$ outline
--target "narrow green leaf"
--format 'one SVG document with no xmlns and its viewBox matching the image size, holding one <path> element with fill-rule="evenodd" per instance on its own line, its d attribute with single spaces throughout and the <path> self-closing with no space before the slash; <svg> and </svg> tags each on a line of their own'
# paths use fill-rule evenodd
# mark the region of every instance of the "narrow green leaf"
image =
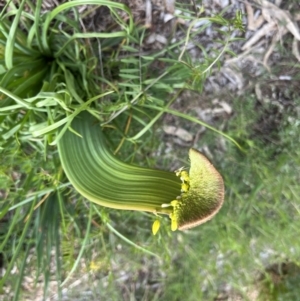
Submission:
<svg viewBox="0 0 300 301">
<path fill-rule="evenodd" d="M 23 9 L 24 5 L 26 2 L 26 0 L 22 0 L 21 4 L 11 26 L 9 34 L 7 38 L 7 40 L 5 50 L 5 62 L 7 69 L 11 69 L 13 66 L 13 59 L 15 43 L 17 28 L 19 24 L 19 22 Z"/>
</svg>

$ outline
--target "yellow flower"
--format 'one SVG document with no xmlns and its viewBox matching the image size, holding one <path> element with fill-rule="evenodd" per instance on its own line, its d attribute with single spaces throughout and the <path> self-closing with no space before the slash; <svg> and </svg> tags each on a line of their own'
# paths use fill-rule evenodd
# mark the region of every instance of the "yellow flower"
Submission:
<svg viewBox="0 0 300 301">
<path fill-rule="evenodd" d="M 156 234 L 158 231 L 160 227 L 160 220 L 155 220 L 152 226 L 152 231 L 153 235 L 157 235 Z"/>
</svg>

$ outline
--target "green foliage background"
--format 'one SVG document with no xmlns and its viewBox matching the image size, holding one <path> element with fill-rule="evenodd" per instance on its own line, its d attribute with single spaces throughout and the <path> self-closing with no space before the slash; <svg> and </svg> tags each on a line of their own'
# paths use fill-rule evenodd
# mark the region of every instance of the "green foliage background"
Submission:
<svg viewBox="0 0 300 301">
<path fill-rule="evenodd" d="M 219 16 L 209 19 L 216 26 L 227 26 L 228 31 L 222 31 L 224 48 L 214 56 L 206 54 L 202 64 L 195 64 L 185 49 L 187 42 L 205 29 L 205 25 L 194 32 L 184 29 L 186 40 L 171 44 L 160 51 L 146 56 L 140 55 L 147 30 L 134 24 L 130 11 L 122 4 L 106 1 L 84 1 L 94 9 L 98 6 L 107 6 L 115 23 L 114 31 L 105 33 L 83 32 L 80 23 L 83 17 L 76 9 L 83 1 L 71 1 L 46 14 L 41 13 L 41 1 L 25 1 L 7 1 L 10 10 L 3 9 L 1 13 L 0 50 L 0 125 L 0 250 L 5 271 L 0 281 L 0 291 L 4 300 L 22 300 L 32 293 L 23 289 L 24 276 L 30 277 L 38 288 L 42 278 L 44 297 L 53 293 L 62 298 L 64 292 L 60 284 L 68 288 L 69 299 L 81 294 L 72 283 L 79 278 L 81 291 L 90 291 L 90 300 L 192 300 L 216 300 L 222 293 L 229 300 L 239 296 L 250 301 L 249 292 L 256 293 L 261 300 L 299 300 L 299 290 L 299 205 L 299 168 L 300 164 L 299 143 L 299 93 L 295 91 L 292 108 L 280 115 L 276 128 L 258 133 L 257 128 L 272 110 L 272 103 L 259 106 L 251 94 L 230 99 L 235 115 L 226 123 L 225 135 L 218 131 L 218 124 L 213 128 L 185 113 L 170 108 L 177 96 L 187 90 L 201 92 L 206 77 L 219 66 L 224 53 L 230 54 L 230 31 L 235 23 L 240 26 L 238 13 L 233 21 Z M 83 110 L 87 110 L 112 129 L 108 140 L 124 161 L 168 170 L 170 165 L 188 166 L 187 150 L 173 147 L 174 157 L 158 157 L 153 155 L 157 149 L 167 149 L 160 128 L 160 118 L 166 113 L 182 118 L 184 124 L 204 125 L 210 128 L 200 142 L 214 149 L 214 163 L 224 177 L 226 189 L 225 203 L 219 214 L 211 221 L 190 231 L 171 233 L 167 218 L 158 235 L 152 237 L 151 226 L 156 216 L 140 213 L 110 210 L 90 203 L 82 198 L 69 184 L 62 170 L 56 147 L 58 128 L 63 134 L 76 114 Z M 219 138 L 227 137 L 225 152 L 218 152 Z M 233 140 L 242 145 L 242 151 L 234 144 Z M 58 285 L 53 288 L 50 280 L 54 280 Z M 128 17 L 122 19 L 121 12 Z M 190 19 L 197 17 L 191 13 Z M 275 274 L 279 280 L 274 281 Z"/>
</svg>

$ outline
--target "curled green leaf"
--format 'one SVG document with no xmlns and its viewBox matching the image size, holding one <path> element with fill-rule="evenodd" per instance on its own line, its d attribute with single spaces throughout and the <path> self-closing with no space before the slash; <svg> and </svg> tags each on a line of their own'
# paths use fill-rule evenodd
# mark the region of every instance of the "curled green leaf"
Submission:
<svg viewBox="0 0 300 301">
<path fill-rule="evenodd" d="M 224 187 L 222 177 L 202 154 L 192 148 L 189 153 L 191 164 L 190 172 L 182 170 L 171 172 L 147 168 L 125 163 L 112 154 L 106 142 L 105 132 L 95 118 L 86 111 L 74 118 L 71 124 L 71 130 L 66 132 L 58 142 L 59 155 L 64 170 L 70 182 L 79 193 L 89 200 L 100 205 L 116 209 L 145 211 L 157 214 L 166 214 L 170 216 L 172 230 L 178 229 L 183 230 L 200 224 L 211 218 L 221 207 L 224 197 Z M 157 233 L 160 223 L 156 221 L 153 226 L 153 233 Z"/>
<path fill-rule="evenodd" d="M 189 177 L 186 173 L 180 172 L 183 184 L 189 185 L 187 190 L 183 191 L 179 200 L 175 201 L 171 204 L 174 208 L 174 211 L 171 216 L 173 229 L 177 226 L 179 230 L 183 230 L 197 226 L 209 220 L 218 212 L 222 205 L 224 200 L 224 185 L 222 177 L 205 156 L 195 149 L 191 148 L 189 152 L 190 162 L 190 168 Z"/>
<path fill-rule="evenodd" d="M 64 170 L 68 178 L 77 191 L 89 200 L 103 206 L 118 209 L 147 211 L 157 213 L 164 213 L 168 214 L 172 212 L 171 208 L 162 208 L 161 205 L 177 197 L 180 192 L 181 183 L 174 173 L 160 170 L 146 168 L 130 164 L 126 164 L 113 155 L 106 142 L 105 133 L 96 119 L 90 114 L 83 112 L 76 117 L 71 124 L 72 131 L 67 131 L 58 142 L 58 148 L 61 161 Z"/>
</svg>

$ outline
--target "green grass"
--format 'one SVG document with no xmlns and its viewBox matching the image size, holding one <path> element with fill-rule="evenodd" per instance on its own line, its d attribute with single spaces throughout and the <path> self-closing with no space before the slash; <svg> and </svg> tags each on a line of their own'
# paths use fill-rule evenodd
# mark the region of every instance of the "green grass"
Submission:
<svg viewBox="0 0 300 301">
<path fill-rule="evenodd" d="M 262 300 L 282 300 L 286 299 L 297 300 L 299 292 L 298 286 L 293 284 L 299 276 L 299 270 L 280 276 L 283 282 L 277 285 L 270 281 L 266 268 L 274 264 L 289 262 L 299 266 L 299 245 L 297 241 L 299 225 L 299 142 L 297 138 L 299 129 L 296 120 L 292 122 L 287 122 L 288 117 L 296 116 L 294 112 L 287 112 L 283 116 L 272 143 L 266 143 L 265 138 L 272 133 L 267 133 L 262 137 L 255 132 L 255 126 L 261 119 L 260 113 L 256 111 L 257 102 L 252 97 L 246 97 L 233 100 L 235 117 L 230 120 L 227 131 L 243 145 L 248 147 L 247 151 L 243 153 L 233 146 L 229 144 L 222 157 L 217 157 L 218 152 L 214 152 L 219 169 L 225 178 L 226 192 L 225 204 L 216 218 L 200 227 L 183 234 L 179 233 L 171 237 L 167 236 L 164 232 L 160 234 L 158 240 L 147 238 L 158 243 L 153 248 L 164 257 L 163 268 L 156 267 L 157 274 L 162 268 L 165 274 L 159 281 L 162 285 L 161 300 L 182 300 L 183 296 L 187 300 L 213 300 L 224 287 L 230 287 L 230 293 L 243 295 L 247 301 L 246 289 L 250 292 L 256 290 L 260 291 L 262 295 Z M 204 144 L 209 141 L 212 150 L 217 139 L 208 132 L 200 143 Z M 135 230 L 128 229 L 127 236 L 136 239 Z M 144 264 L 150 269 L 157 261 L 154 259 Z M 241 102 L 248 102 L 248 106 L 240 106 Z M 258 274 L 264 275 L 263 280 L 259 280 Z M 137 263 L 135 269 L 144 269 Z M 127 274 L 132 273 L 132 269 L 128 267 Z M 294 101 L 296 107 L 299 102 L 299 98 Z"/>
<path fill-rule="evenodd" d="M 184 46 L 206 27 L 200 27 L 196 32 L 180 27 L 186 39 L 167 46 L 158 52 L 141 55 L 144 39 L 149 34 L 147 30 L 134 24 L 130 11 L 123 5 L 106 1 L 84 1 L 93 9 L 101 5 L 109 7 L 115 32 L 83 32 L 80 23 L 83 17 L 76 9 L 83 1 L 69 2 L 40 17 L 41 0 L 34 3 L 27 1 L 9 3 L 10 11 L 1 11 L 0 30 L 0 156 L 0 251 L 3 255 L 6 272 L 0 281 L 0 296 L 10 289 L 13 300 L 21 300 L 31 293 L 21 288 L 24 276 L 31 277 L 38 288 L 41 275 L 44 296 L 57 292 L 59 296 L 78 279 L 78 284 L 68 292 L 74 297 L 85 290 L 90 290 L 89 300 L 109 299 L 114 300 L 212 300 L 227 286 L 232 294 L 241 294 L 247 300 L 245 289 L 259 289 L 263 300 L 297 300 L 299 293 L 296 283 L 299 275 L 297 268 L 281 276 L 282 280 L 278 286 L 270 278 L 267 267 L 288 262 L 299 267 L 298 231 L 299 227 L 299 127 L 296 112 L 300 97 L 297 93 L 293 95 L 294 108 L 282 114 L 276 130 L 258 131 L 256 125 L 261 125 L 272 112 L 272 107 L 257 108 L 257 103 L 252 96 L 232 99 L 235 115 L 226 124 L 225 135 L 217 130 L 218 124 L 210 128 L 196 147 L 208 144 L 214 155 L 214 163 L 224 177 L 226 189 L 225 203 L 219 214 L 211 221 L 190 231 L 171 233 L 168 218 L 164 219 L 158 236 L 151 235 L 151 226 L 156 216 L 144 213 L 112 210 L 95 205 L 82 198 L 70 185 L 63 172 L 55 144 L 76 115 L 86 109 L 102 123 L 112 128 L 108 140 L 121 159 L 140 165 L 165 169 L 188 166 L 187 149 L 174 145 L 171 156 L 163 153 L 167 147 L 162 136 L 160 120 L 165 113 L 173 115 L 192 131 L 203 123 L 190 114 L 173 110 L 172 105 L 180 93 L 189 89 L 201 94 L 204 80 L 221 63 L 216 57 L 205 53 L 203 63 L 195 65 Z M 224 37 L 223 48 L 217 55 L 229 54 L 230 32 L 220 32 Z M 218 16 L 211 21 L 217 26 L 229 25 L 233 22 Z M 228 138 L 225 152 L 218 152 L 218 140 L 222 137 Z M 52 279 L 58 284 L 55 288 L 48 289 Z M 242 146 L 243 152 L 233 143 L 233 139 Z M 159 149 L 162 155 L 154 155 Z M 259 281 L 256 273 L 262 275 Z"/>
</svg>

